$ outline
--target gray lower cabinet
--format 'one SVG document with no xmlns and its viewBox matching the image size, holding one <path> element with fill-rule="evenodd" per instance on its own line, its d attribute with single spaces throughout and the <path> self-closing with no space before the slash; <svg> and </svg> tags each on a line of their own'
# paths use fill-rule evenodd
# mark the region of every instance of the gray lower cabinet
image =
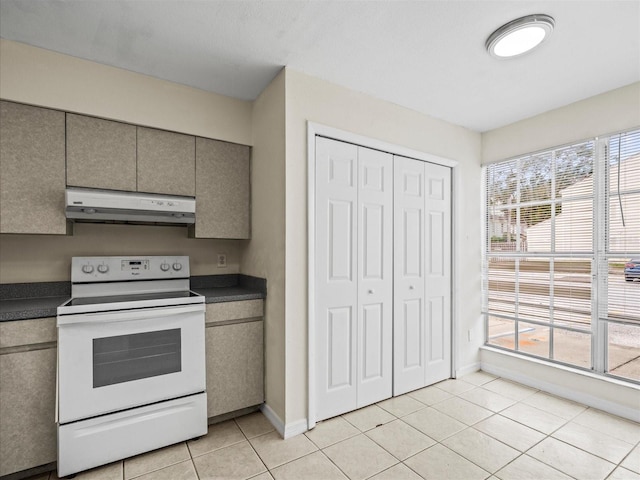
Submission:
<svg viewBox="0 0 640 480">
<path fill-rule="evenodd" d="M 251 300 L 214 304 L 207 304 L 206 323 L 206 369 L 208 416 L 213 417 L 264 403 L 263 314 L 263 300 Z"/>
<path fill-rule="evenodd" d="M 67 133 L 67 184 L 71 186 L 86 187 L 127 191 L 136 191 L 137 186 L 136 169 L 136 126 L 87 116 L 68 113 L 66 117 Z"/>
<path fill-rule="evenodd" d="M 195 238 L 213 238 L 246 239 L 250 238 L 250 147 L 226 142 L 197 137 L 196 142 L 196 221 L 194 234 Z"/>
<path fill-rule="evenodd" d="M 142 192 L 189 196 L 195 196 L 195 137 L 187 135 L 150 128 L 137 127 L 137 191 Z"/>
<path fill-rule="evenodd" d="M 0 476 L 55 462 L 57 457 L 56 428 L 55 419 L 56 371 L 55 318 L 34 320 L 26 320 L 11 322 L 1 322 L 0 331 L 3 336 L 0 348 Z"/>
<path fill-rule="evenodd" d="M 65 116 L 63 112 L 4 101 L 0 101 L 0 233 L 49 234 L 67 234 L 67 225 L 64 211 L 65 179 Z"/>
<path fill-rule="evenodd" d="M 206 327 L 207 375 L 207 394 L 208 416 L 212 417 L 226 413 L 261 404 L 264 400 L 263 369 L 263 320 L 227 325 Z"/>
</svg>

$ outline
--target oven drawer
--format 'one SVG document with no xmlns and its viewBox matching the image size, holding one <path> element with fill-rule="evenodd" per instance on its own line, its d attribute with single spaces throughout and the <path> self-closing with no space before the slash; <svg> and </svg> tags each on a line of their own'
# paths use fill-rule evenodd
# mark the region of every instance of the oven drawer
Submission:
<svg viewBox="0 0 640 480">
<path fill-rule="evenodd" d="M 58 477 L 62 477 L 100 465 L 207 434 L 206 403 L 206 393 L 195 395 L 126 411 L 60 426 L 58 430 Z"/>
<path fill-rule="evenodd" d="M 58 318 L 58 388 L 59 392 L 58 421 L 62 424 L 205 391 L 204 310 L 204 305 L 147 309 L 130 311 L 72 315 Z"/>
</svg>

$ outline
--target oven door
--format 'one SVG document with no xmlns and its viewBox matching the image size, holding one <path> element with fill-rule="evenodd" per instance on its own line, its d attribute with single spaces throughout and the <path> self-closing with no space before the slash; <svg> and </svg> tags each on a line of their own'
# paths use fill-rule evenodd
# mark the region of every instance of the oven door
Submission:
<svg viewBox="0 0 640 480">
<path fill-rule="evenodd" d="M 205 391 L 204 304 L 58 316 L 58 422 L 62 424 L 95 416 Z"/>
</svg>

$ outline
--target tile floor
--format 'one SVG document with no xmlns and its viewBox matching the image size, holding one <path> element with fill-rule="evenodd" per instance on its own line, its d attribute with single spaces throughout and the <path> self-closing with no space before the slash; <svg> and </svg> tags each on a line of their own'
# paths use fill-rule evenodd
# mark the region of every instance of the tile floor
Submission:
<svg viewBox="0 0 640 480">
<path fill-rule="evenodd" d="M 76 480 L 130 480 L 253 479 L 257 480 L 352 479 L 400 480 L 405 479 L 467 480 L 482 479 L 581 479 L 640 480 L 640 425 L 482 372 L 477 372 L 456 380 L 449 380 L 319 423 L 311 432 L 283 441 L 262 413 L 256 413 L 211 426 L 207 436 L 197 441 L 182 443 L 79 474 Z M 55 480 L 57 476 L 53 473 L 33 477 L 33 480 Z"/>
</svg>

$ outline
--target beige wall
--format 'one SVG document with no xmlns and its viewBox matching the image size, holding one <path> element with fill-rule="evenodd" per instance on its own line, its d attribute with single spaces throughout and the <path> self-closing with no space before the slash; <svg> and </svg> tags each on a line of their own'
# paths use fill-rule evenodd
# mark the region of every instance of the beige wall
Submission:
<svg viewBox="0 0 640 480">
<path fill-rule="evenodd" d="M 482 134 L 482 160 L 485 164 L 544 149 L 583 140 L 640 126 L 640 81 L 633 84 L 592 97 Z"/>
<path fill-rule="evenodd" d="M 285 418 L 285 227 L 285 76 L 283 70 L 262 93 L 253 106 L 252 170 L 251 174 L 252 190 L 252 237 L 242 255 L 241 268 L 242 273 L 266 278 L 268 293 L 265 303 L 265 388 L 266 402 L 281 419 Z"/>
<path fill-rule="evenodd" d="M 234 99 L 125 70 L 96 63 L 11 41 L 0 39 L 0 98 L 30 104 L 102 117 L 142 125 L 243 144 L 251 145 L 251 102 Z"/>
<path fill-rule="evenodd" d="M 287 69 L 286 74 L 286 346 L 286 424 L 307 418 L 307 210 L 307 120 L 405 147 L 459 161 L 460 177 L 455 184 L 454 200 L 459 206 L 458 210 L 456 246 L 458 257 L 456 304 L 458 311 L 458 366 L 463 367 L 479 363 L 478 348 L 482 342 L 482 331 L 480 291 L 480 227 L 480 134 L 378 99 Z M 474 330 L 473 342 L 467 340 L 468 329 Z"/>
<path fill-rule="evenodd" d="M 0 98 L 30 104 L 70 111 L 250 145 L 251 141 L 251 102 L 242 101 L 115 68 L 6 40 L 0 40 Z M 187 239 L 186 228 L 77 224 L 73 237 L 34 235 L 0 235 L 0 282 L 5 283 L 69 280 L 70 256 L 91 255 L 164 254 L 191 256 L 192 273 L 196 275 L 230 273 L 238 273 L 241 252 L 247 242 Z M 229 266 L 225 269 L 216 268 L 216 253 L 227 253 Z"/>
<path fill-rule="evenodd" d="M 198 239 L 187 238 L 187 227 L 95 224 L 75 224 L 74 236 L 38 235 L 22 235 L 4 234 L 0 235 L 0 283 L 25 283 L 51 281 L 70 281 L 71 256 L 131 255 L 190 255 L 191 275 L 202 275 L 239 273 L 240 253 L 245 243 L 241 241 Z M 226 253 L 228 266 L 224 268 L 217 268 L 217 253 Z"/>
</svg>

